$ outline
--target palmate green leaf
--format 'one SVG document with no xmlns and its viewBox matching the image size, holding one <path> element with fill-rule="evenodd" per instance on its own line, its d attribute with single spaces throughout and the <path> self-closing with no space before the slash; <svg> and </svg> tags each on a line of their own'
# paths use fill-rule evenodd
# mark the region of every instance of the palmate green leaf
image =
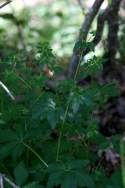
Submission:
<svg viewBox="0 0 125 188">
<path fill-rule="evenodd" d="M 16 180 L 16 183 L 20 185 L 24 184 L 28 178 L 28 170 L 27 170 L 23 161 L 21 161 L 16 167 L 14 171 L 14 175 Z"/>
<path fill-rule="evenodd" d="M 39 102 L 35 105 L 34 106 L 32 113 L 32 118 L 34 121 L 40 119 L 41 121 L 47 118 L 49 112 L 54 111 L 55 111 L 56 105 L 55 99 L 49 94 L 47 95 L 46 93 L 46 96 L 42 96 L 42 99 L 38 101 Z"/>
<path fill-rule="evenodd" d="M 69 164 L 71 169 L 84 169 L 89 163 L 89 161 L 87 160 L 73 160 L 75 161 L 71 161 Z"/>
<path fill-rule="evenodd" d="M 67 169 L 74 170 L 81 170 L 82 169 L 83 170 L 89 163 L 89 161 L 87 160 L 72 160 L 71 162 L 67 162 L 63 164 L 64 163 L 57 163 L 49 165 L 49 167 L 47 171 L 51 174 L 52 173 L 62 171 Z"/>
<path fill-rule="evenodd" d="M 49 177 L 47 184 L 47 188 L 54 188 L 52 187 L 57 186 L 61 184 L 63 177 L 63 175 L 61 171 L 57 172 L 59 173 L 52 173 Z"/>
<path fill-rule="evenodd" d="M 55 186 L 61 185 L 61 188 L 68 188 L 70 187 L 75 188 L 82 187 L 80 188 L 84 187 L 89 188 L 94 188 L 94 183 L 90 176 L 89 175 L 82 172 L 72 171 L 72 170 L 68 172 L 64 171 L 61 171 L 51 174 L 48 181 L 47 188 L 53 188 Z"/>
<path fill-rule="evenodd" d="M 55 186 L 61 185 L 61 188 L 67 188 L 71 187 L 74 188 L 83 187 L 90 188 L 94 188 L 94 183 L 90 175 L 86 172 L 85 171 L 85 167 L 87 166 L 88 162 L 89 161 L 75 160 L 74 161 L 64 164 L 59 163 L 57 164 L 50 165 L 48 171 L 50 175 L 49 176 L 47 187 L 48 188 L 53 188 Z"/>
<path fill-rule="evenodd" d="M 48 173 L 51 174 L 56 172 L 60 172 L 62 169 L 62 164 L 61 163 L 58 163 L 54 164 L 50 164 L 47 170 Z"/>
<path fill-rule="evenodd" d="M 88 173 L 83 172 L 83 170 L 78 170 L 80 171 L 72 171 L 68 173 L 70 174 L 67 174 L 66 180 L 67 182 L 67 177 L 69 177 L 69 181 L 72 181 L 73 178 L 75 184 L 76 181 L 76 186 L 77 184 L 76 188 L 79 187 L 80 187 L 94 188 L 94 183 L 91 177 Z M 63 183 L 65 180 L 64 178 Z"/>
<path fill-rule="evenodd" d="M 94 188 L 95 187 L 94 182 L 89 174 L 85 173 L 84 173 L 81 171 L 82 172 L 78 171 L 80 172 L 75 172 L 75 177 L 77 178 L 78 186 L 82 186 L 80 187 L 84 186 L 88 188 Z"/>
<path fill-rule="evenodd" d="M 78 183 L 76 178 L 72 175 L 70 174 L 66 174 L 66 176 L 64 176 L 64 178 L 61 184 L 61 188 L 71 188 L 69 187 L 73 188 L 77 188 L 78 187 Z"/>
</svg>

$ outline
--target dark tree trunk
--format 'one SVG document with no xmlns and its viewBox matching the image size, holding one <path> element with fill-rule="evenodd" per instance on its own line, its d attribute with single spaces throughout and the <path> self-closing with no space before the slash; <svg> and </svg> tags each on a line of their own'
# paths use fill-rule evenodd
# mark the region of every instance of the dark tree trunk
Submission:
<svg viewBox="0 0 125 188">
<path fill-rule="evenodd" d="M 118 40 L 117 36 L 119 28 L 118 19 L 119 21 L 118 12 L 119 12 L 120 4 L 122 0 L 112 0 L 111 4 L 109 4 L 102 14 L 99 14 L 97 22 L 97 28 L 95 37 L 93 41 L 92 40 L 94 47 L 100 42 L 102 36 L 104 25 L 104 24 L 107 20 L 109 31 L 108 30 L 107 45 L 108 43 L 107 50 L 107 56 L 109 64 L 113 64 L 115 62 L 115 58 L 116 56 L 118 44 Z M 73 50 L 73 54 L 71 60 L 68 70 L 68 77 L 70 78 L 74 78 L 76 70 L 86 54 L 91 50 L 89 49 L 84 49 L 81 47 L 76 48 L 78 45 L 81 41 L 85 41 L 87 40 L 87 36 L 91 27 L 91 25 L 95 17 L 98 13 L 103 2 L 103 0 L 95 0 L 94 4 L 93 5 L 88 14 L 87 14 L 80 30 L 80 33 Z"/>
</svg>

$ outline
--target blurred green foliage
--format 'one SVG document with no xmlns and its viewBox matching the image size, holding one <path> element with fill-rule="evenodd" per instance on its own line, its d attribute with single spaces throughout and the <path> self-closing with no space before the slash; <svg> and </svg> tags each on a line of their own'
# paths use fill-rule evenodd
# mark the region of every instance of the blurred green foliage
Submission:
<svg viewBox="0 0 125 188">
<path fill-rule="evenodd" d="M 47 41 L 51 43 L 52 47 L 56 53 L 60 56 L 63 56 L 63 54 L 67 55 L 71 54 L 74 43 L 75 40 L 78 33 L 78 29 L 83 18 L 83 14 L 78 4 L 73 2 L 73 3 L 66 0 L 67 1 L 53 1 L 48 4 L 44 5 L 45 4 L 39 6 L 33 7 L 28 8 L 28 7 L 19 12 L 13 10 L 12 8 L 10 13 L 4 13 L 0 14 L 1 19 L 0 20 L 0 28 L 1 26 L 0 35 L 0 42 L 2 46 L 3 42 L 5 44 L 15 47 L 18 45 L 19 48 L 22 47 L 26 46 L 29 51 L 30 49 L 41 41 Z M 7 28 L 11 28 L 11 30 L 9 29 Z M 23 42 L 24 46 L 22 44 Z"/>
</svg>

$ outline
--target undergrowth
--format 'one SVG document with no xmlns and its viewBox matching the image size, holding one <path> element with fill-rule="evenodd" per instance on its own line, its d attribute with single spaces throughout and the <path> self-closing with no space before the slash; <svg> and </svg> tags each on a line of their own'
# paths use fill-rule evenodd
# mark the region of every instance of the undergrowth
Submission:
<svg viewBox="0 0 125 188">
<path fill-rule="evenodd" d="M 1 87 L 0 92 L 0 172 L 5 174 L 23 188 L 96 188 L 122 188 L 121 172 L 119 168 L 115 171 L 110 176 L 106 174 L 106 169 L 103 163 L 103 157 L 99 153 L 106 151 L 110 148 L 111 150 L 120 154 L 119 148 L 120 140 L 119 135 L 112 136 L 112 140 L 109 140 L 99 133 L 99 122 L 97 114 L 97 111 L 102 108 L 103 109 L 107 101 L 110 97 L 114 97 L 118 95 L 116 83 L 100 84 L 97 81 L 93 80 L 88 84 L 81 86 L 77 85 L 77 80 L 82 76 L 84 79 L 88 76 L 96 75 L 101 72 L 103 67 L 101 58 L 95 57 L 95 56 L 80 66 L 81 72 L 78 71 L 76 79 L 74 80 L 67 79 L 59 82 L 54 91 L 47 90 L 47 82 L 49 78 L 41 71 L 46 63 L 55 73 L 55 74 L 61 71 L 55 56 L 47 43 L 45 43 L 38 46 L 32 58 L 27 58 L 26 53 L 22 60 L 22 56 L 17 54 L 7 58 L 5 62 L 1 61 L 0 65 L 2 68 L 0 74 L 0 79 L 11 91 L 15 98 L 13 102 Z M 35 71 L 37 66 L 40 72 Z"/>
</svg>

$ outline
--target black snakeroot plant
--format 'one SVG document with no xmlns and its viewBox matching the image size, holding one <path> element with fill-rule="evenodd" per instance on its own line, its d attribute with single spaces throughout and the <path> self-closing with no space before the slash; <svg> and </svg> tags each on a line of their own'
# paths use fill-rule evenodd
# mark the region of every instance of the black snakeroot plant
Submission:
<svg viewBox="0 0 125 188">
<path fill-rule="evenodd" d="M 80 86 L 76 84 L 81 75 L 85 78 L 89 76 L 97 75 L 102 69 L 102 59 L 95 56 L 85 63 L 83 63 L 81 58 L 75 74 L 74 79 L 68 79 L 61 81 L 56 85 L 55 92 L 51 92 L 44 90 L 48 79 L 41 71 L 41 74 L 33 74 L 32 69 L 27 67 L 23 64 L 18 67 L 14 67 L 12 62 L 12 69 L 6 70 L 1 76 L 3 82 L 8 86 L 15 97 L 14 101 L 10 100 L 3 90 L 0 91 L 0 109 L 1 113 L 0 130 L 0 171 L 22 187 L 27 188 L 36 187 L 43 187 L 52 188 L 56 187 L 67 188 L 71 187 L 75 188 L 104 187 L 114 187 L 116 181 L 116 175 L 119 180 L 119 184 L 122 183 L 120 173 L 118 170 L 110 177 L 111 182 L 105 175 L 105 171 L 100 161 L 97 166 L 96 164 L 99 159 L 96 151 L 100 150 L 104 150 L 111 147 L 119 153 L 119 137 L 115 135 L 112 139 L 112 144 L 103 136 L 98 132 L 98 119 L 95 112 L 100 108 L 104 108 L 105 104 L 109 97 L 116 96 L 118 93 L 116 87 L 116 83 L 114 82 L 103 85 L 92 79 L 90 83 L 83 86 Z M 57 72 L 58 68 L 54 60 L 54 56 L 49 46 L 46 43 L 39 47 L 35 62 L 39 65 L 38 66 L 45 64 L 52 67 L 52 63 L 55 63 L 52 68 Z M 44 62 L 41 62 L 41 58 L 44 53 Z M 78 71 L 83 69 L 82 73 Z"/>
</svg>

